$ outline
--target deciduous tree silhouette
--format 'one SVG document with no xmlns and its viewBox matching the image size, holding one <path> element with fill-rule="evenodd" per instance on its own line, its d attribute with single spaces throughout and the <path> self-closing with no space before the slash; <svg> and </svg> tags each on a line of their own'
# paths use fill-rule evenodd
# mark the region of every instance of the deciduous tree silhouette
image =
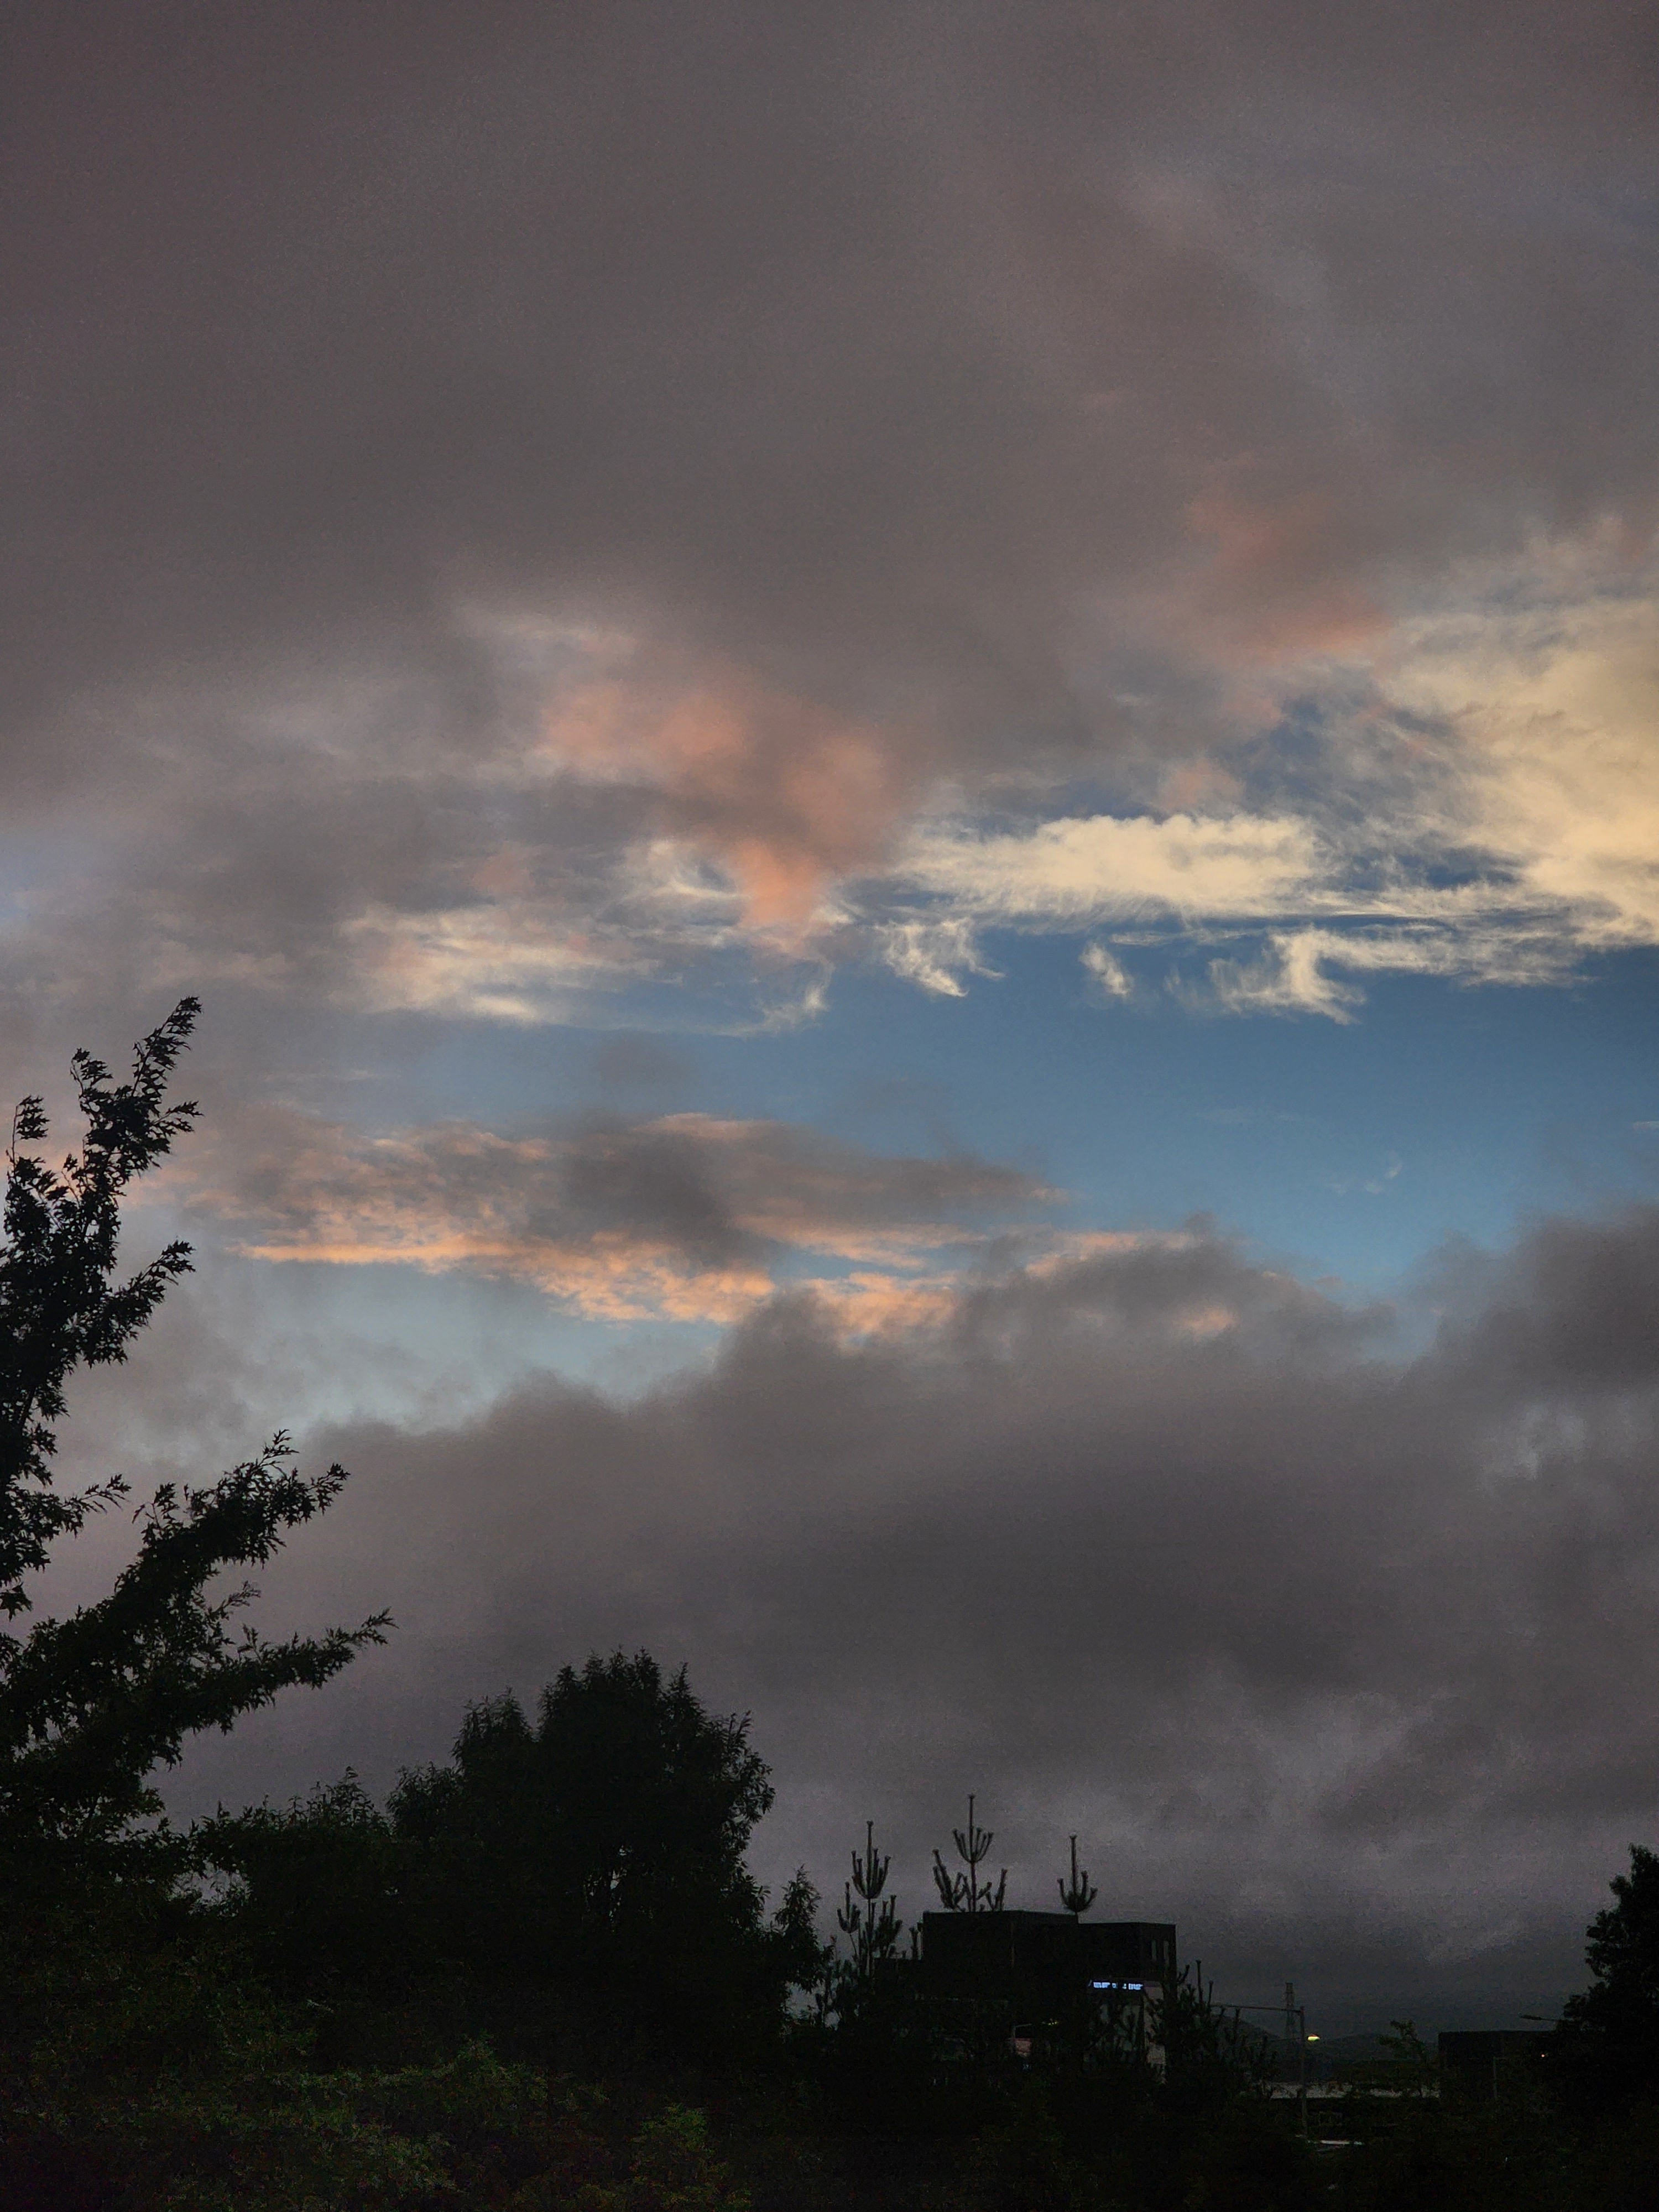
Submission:
<svg viewBox="0 0 1659 2212">
<path fill-rule="evenodd" d="M 31 1864 L 58 1880 L 71 1864 L 133 1863 L 167 1841 L 139 1824 L 161 1808 L 147 1778 L 157 1765 L 176 1764 L 185 1736 L 209 1725 L 224 1729 L 288 1685 L 323 1683 L 366 1644 L 382 1640 L 387 1617 L 273 1644 L 233 1621 L 255 1592 L 247 1583 L 217 1599 L 207 1593 L 223 1569 L 266 1563 L 292 1529 L 325 1509 L 347 1478 L 337 1466 L 312 1479 L 295 1472 L 287 1437 L 280 1435 L 258 1455 L 206 1487 L 163 1484 L 145 1510 L 138 1554 L 104 1599 L 19 1636 L 0 1634 L 0 1878 L 19 1879 Z M 82 1052 L 71 1062 L 88 1128 L 81 1148 L 55 1170 L 22 1147 L 42 1142 L 48 1131 L 40 1098 L 25 1098 L 13 1118 L 0 1255 L 0 1611 L 15 1617 L 30 1607 L 22 1578 L 46 1564 L 52 1542 L 128 1492 L 119 1475 L 78 1496 L 56 1491 L 52 1464 L 66 1381 L 79 1366 L 116 1362 L 190 1261 L 189 1246 L 176 1242 L 125 1281 L 116 1280 L 121 1195 L 134 1179 L 165 1155 L 197 1115 L 194 1103 L 167 1103 L 167 1082 L 199 1011 L 189 998 L 137 1047 L 131 1079 L 117 1085 L 103 1063 Z"/>
<path fill-rule="evenodd" d="M 1616 1903 L 1596 1916 L 1587 1930 L 1586 1960 L 1594 1979 L 1589 1989 L 1566 2000 L 1555 2039 L 1553 2071 L 1576 2104 L 1592 2108 L 1619 2106 L 1659 2096 L 1659 1856 L 1647 1846 L 1632 1845 L 1629 1874 L 1617 1876 L 1610 1885 Z"/>
<path fill-rule="evenodd" d="M 131 1081 L 115 1086 L 106 1065 L 81 1051 L 70 1061 L 88 1130 L 81 1150 L 56 1170 L 21 1147 L 44 1141 L 49 1130 L 41 1097 L 26 1097 L 13 1115 L 0 1258 L 0 1611 L 14 1615 L 28 1608 L 21 1577 L 46 1565 L 54 1538 L 81 1528 L 87 1515 L 125 1492 L 119 1476 L 92 1492 L 68 1498 L 55 1492 L 51 1462 L 58 1443 L 53 1424 L 64 1412 L 64 1385 L 76 1367 L 124 1361 L 128 1342 L 154 1312 L 169 1283 L 190 1269 L 190 1246 L 176 1242 L 127 1281 L 115 1284 L 120 1197 L 130 1182 L 171 1150 L 173 1140 L 188 1131 L 199 1111 L 194 1101 L 165 1104 L 167 1083 L 198 1018 L 198 1001 L 188 997 L 137 1048 Z"/>
<path fill-rule="evenodd" d="M 465 1720 L 451 1766 L 405 1775 L 391 1802 L 398 1832 L 425 1847 L 434 1880 L 435 1927 L 471 1972 L 507 1983 L 561 1987 L 580 2000 L 582 2017 L 671 2039 L 715 2033 L 778 2012 L 787 1986 L 819 1972 L 810 1886 L 798 1875 L 769 1929 L 763 1917 L 763 1894 L 744 1863 L 750 1834 L 774 1799 L 768 1768 L 749 1745 L 747 1719 L 712 1716 L 692 1692 L 684 1670 L 667 1677 L 649 1654 L 617 1654 L 562 1670 L 544 1692 L 534 1723 L 510 1694 L 473 1708 Z"/>
</svg>

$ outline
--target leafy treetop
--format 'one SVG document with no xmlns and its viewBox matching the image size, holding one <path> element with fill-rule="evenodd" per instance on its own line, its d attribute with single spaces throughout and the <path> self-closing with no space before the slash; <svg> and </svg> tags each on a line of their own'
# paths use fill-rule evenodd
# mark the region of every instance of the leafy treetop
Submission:
<svg viewBox="0 0 1659 2212">
<path fill-rule="evenodd" d="M 177 1241 L 125 1282 L 115 1282 L 121 1194 L 190 1129 L 198 1110 L 194 1101 L 166 1103 L 167 1083 L 200 1012 L 198 1000 L 187 997 L 136 1048 L 131 1079 L 117 1085 L 103 1061 L 78 1051 L 70 1062 L 88 1129 L 82 1146 L 56 1170 L 21 1147 L 44 1142 L 49 1130 L 41 1097 L 26 1097 L 13 1115 L 0 1253 L 0 1610 L 10 1615 L 28 1608 L 21 1578 L 45 1565 L 53 1538 L 80 1528 L 88 1510 L 122 1492 L 119 1480 L 76 1498 L 53 1493 L 50 1462 L 58 1442 L 53 1426 L 64 1410 L 64 1385 L 76 1367 L 124 1361 L 129 1340 L 145 1324 L 171 1283 L 191 1268 L 190 1246 Z"/>
<path fill-rule="evenodd" d="M 63 1620 L 41 1620 L 25 1638 L 0 1633 L 0 1879 L 21 1880 L 30 1868 L 55 1883 L 71 1863 L 119 1865 L 148 1852 L 159 1838 L 133 1826 L 161 1808 L 147 1778 L 156 1765 L 176 1764 L 185 1735 L 210 1725 L 223 1729 L 289 1685 L 324 1683 L 367 1644 L 382 1641 L 387 1617 L 273 1644 L 234 1618 L 256 1593 L 247 1583 L 213 1598 L 208 1593 L 224 1569 L 266 1564 L 292 1529 L 327 1508 L 347 1478 L 337 1465 L 319 1477 L 301 1476 L 281 1433 L 259 1455 L 205 1487 L 163 1484 L 146 1509 L 138 1552 L 106 1597 Z M 51 1464 L 67 1379 L 78 1366 L 119 1361 L 171 1283 L 190 1268 L 189 1247 L 176 1242 L 125 1281 L 116 1280 L 121 1195 L 134 1178 L 166 1154 L 198 1113 L 193 1101 L 168 1105 L 166 1085 L 197 1019 L 198 1002 L 187 998 L 137 1047 L 131 1079 L 116 1085 L 104 1063 L 82 1052 L 72 1062 L 88 1127 L 82 1148 L 55 1170 L 19 1147 L 40 1142 L 47 1130 L 40 1099 L 26 1098 L 14 1116 L 0 1252 L 0 1613 L 13 1616 L 29 1608 L 21 1578 L 46 1564 L 52 1543 L 128 1488 L 119 1476 L 76 1497 L 54 1492 Z"/>
</svg>

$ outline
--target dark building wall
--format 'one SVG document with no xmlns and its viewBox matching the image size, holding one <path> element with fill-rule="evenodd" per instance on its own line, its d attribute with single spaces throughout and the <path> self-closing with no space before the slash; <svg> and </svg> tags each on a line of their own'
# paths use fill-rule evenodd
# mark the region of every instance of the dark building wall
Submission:
<svg viewBox="0 0 1659 2212">
<path fill-rule="evenodd" d="M 923 1915 L 921 1982 L 929 1996 L 1000 2004 L 1024 2018 L 1061 2013 L 1096 1986 L 1126 1989 L 1174 1980 L 1177 1932 L 1171 1923 L 1077 1922 L 1068 1914 L 1013 1911 L 969 1914 L 931 1912 Z"/>
<path fill-rule="evenodd" d="M 1176 1969 L 1176 1929 L 1172 1923 L 1085 1922 L 1077 1924 L 1085 1965 L 1091 1977 L 1119 1981 L 1164 1984 L 1174 1979 Z"/>
</svg>

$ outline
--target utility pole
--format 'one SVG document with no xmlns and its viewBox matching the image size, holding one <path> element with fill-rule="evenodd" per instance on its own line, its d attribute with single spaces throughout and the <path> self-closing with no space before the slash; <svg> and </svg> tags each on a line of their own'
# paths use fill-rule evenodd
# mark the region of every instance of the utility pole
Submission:
<svg viewBox="0 0 1659 2212">
<path fill-rule="evenodd" d="M 1242 2018 L 1243 2012 L 1283 2014 L 1286 2039 L 1295 2038 L 1297 2051 L 1297 2094 L 1300 2129 L 1304 2135 L 1308 2132 L 1307 2031 L 1305 2007 L 1297 2004 L 1293 1983 L 1285 1982 L 1283 2007 L 1250 2004 L 1237 2005 L 1232 2007 L 1236 2018 Z"/>
</svg>

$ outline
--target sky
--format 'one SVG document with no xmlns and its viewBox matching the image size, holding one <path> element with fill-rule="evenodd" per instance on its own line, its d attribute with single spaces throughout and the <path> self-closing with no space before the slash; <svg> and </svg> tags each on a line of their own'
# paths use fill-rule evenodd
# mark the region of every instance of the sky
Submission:
<svg viewBox="0 0 1659 2212">
<path fill-rule="evenodd" d="M 187 991 L 205 1006 L 188 1074 L 203 1122 L 129 1213 L 129 1254 L 188 1235 L 198 1262 L 125 1369 L 86 1379 L 64 1437 L 64 1472 L 205 1480 L 281 1427 L 354 1481 L 264 1579 L 273 1628 L 392 1610 L 398 1633 L 339 1680 L 194 1748 L 171 1789 L 181 1814 L 443 1756 L 467 1703 L 619 1644 L 682 1663 L 711 1705 L 748 1712 L 779 1790 L 755 1863 L 774 1884 L 802 1861 L 833 1897 L 872 1818 L 908 1917 L 972 1790 L 1018 1905 L 1048 1906 L 1073 1832 L 1110 1917 L 1170 1919 L 1231 2001 L 1297 1983 L 1326 2028 L 1547 2013 L 1581 1977 L 1582 1929 L 1659 1798 L 1659 31 L 1625 0 L 1205 0 L 686 6 L 86 4 L 13 12 L 0 64 L 2 349 L 0 1026 L 13 1085 L 67 1109 L 70 1050 L 115 1059 Z M 101 1588 L 132 1532 L 106 1520 L 48 1573 L 43 1609 Z"/>
</svg>

